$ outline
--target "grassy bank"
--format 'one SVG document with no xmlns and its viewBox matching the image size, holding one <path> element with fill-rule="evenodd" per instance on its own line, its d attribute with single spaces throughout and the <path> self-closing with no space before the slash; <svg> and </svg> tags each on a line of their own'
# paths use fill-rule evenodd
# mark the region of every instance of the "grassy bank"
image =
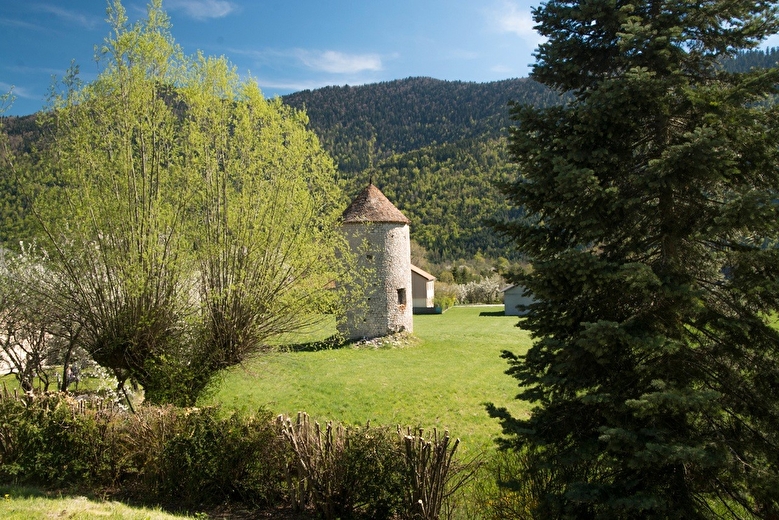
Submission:
<svg viewBox="0 0 779 520">
<path fill-rule="evenodd" d="M 0 486 L 0 518 L 7 520 L 24 520 L 54 518 L 83 519 L 103 518 L 110 519 L 137 520 L 168 520 L 190 518 L 190 516 L 179 516 L 166 513 L 158 508 L 153 509 L 138 507 L 131 507 L 116 501 L 90 500 L 83 496 L 73 497 L 47 494 L 35 488 L 28 488 Z"/>
<path fill-rule="evenodd" d="M 508 365 L 499 355 L 505 348 L 519 354 L 531 346 L 527 333 L 516 327 L 517 318 L 502 316 L 502 306 L 464 306 L 450 309 L 445 314 L 414 316 L 414 336 L 419 340 L 399 347 L 369 347 L 299 352 L 278 352 L 259 355 L 242 367 L 231 370 L 217 392 L 208 402 L 218 402 L 227 407 L 253 409 L 264 405 L 275 413 L 293 414 L 304 410 L 319 421 L 334 420 L 349 424 L 363 424 L 369 420 L 374 424 L 412 426 L 447 429 L 462 439 L 464 451 L 487 449 L 500 431 L 498 424 L 487 416 L 483 403 L 493 402 L 520 414 L 526 411 L 526 405 L 513 399 L 517 392 L 515 381 L 503 373 Z M 331 331 L 320 331 L 322 337 Z"/>
</svg>

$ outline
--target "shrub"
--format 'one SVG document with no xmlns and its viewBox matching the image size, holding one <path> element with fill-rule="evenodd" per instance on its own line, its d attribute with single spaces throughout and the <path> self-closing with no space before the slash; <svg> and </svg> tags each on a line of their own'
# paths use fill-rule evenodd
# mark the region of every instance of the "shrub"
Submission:
<svg viewBox="0 0 779 520">
<path fill-rule="evenodd" d="M 299 413 L 295 422 L 284 416 L 279 416 L 278 423 L 296 458 L 288 473 L 288 481 L 293 492 L 293 502 L 298 511 L 311 505 L 324 519 L 347 518 L 392 518 L 400 508 L 403 500 L 402 476 L 403 458 L 397 447 L 397 435 L 386 428 L 359 428 L 349 429 L 329 422 L 323 430 L 317 422 L 312 423 L 307 413 Z"/>
<path fill-rule="evenodd" d="M 285 446 L 273 428 L 269 413 L 261 411 L 256 415 L 233 414 L 221 416 L 219 408 L 185 409 L 170 406 L 158 407 L 145 406 L 125 419 L 124 431 L 131 440 L 126 456 L 132 460 L 131 466 L 139 472 L 127 485 L 132 494 L 165 502 L 175 501 L 178 507 L 211 506 L 231 501 L 255 505 L 265 505 L 281 500 L 284 489 Z"/>
<path fill-rule="evenodd" d="M 474 304 L 479 303 L 485 304 L 501 303 L 502 294 L 500 290 L 504 280 L 498 275 L 494 275 L 488 278 L 485 278 L 479 281 L 472 281 L 465 284 L 458 285 L 458 302 Z"/>
<path fill-rule="evenodd" d="M 458 291 L 458 286 L 452 284 L 437 282 L 435 282 L 435 288 L 434 305 L 441 308 L 444 311 L 453 306 L 457 303 Z"/>
<path fill-rule="evenodd" d="M 311 504 L 323 518 L 401 518 L 411 520 L 434 520 L 440 517 L 442 509 L 453 495 L 473 476 L 477 463 L 460 464 L 454 458 L 460 440 L 452 442 L 447 431 L 442 437 L 434 429 L 432 439 L 424 438 L 422 429 L 402 435 L 399 428 L 394 431 L 387 428 L 346 428 L 328 423 L 324 429 L 316 422 L 312 423 L 307 414 L 299 413 L 295 422 L 284 416 L 279 416 L 278 421 L 283 432 L 296 456 L 296 463 L 290 467 L 289 482 L 294 492 L 297 509 L 302 509 Z"/>
<path fill-rule="evenodd" d="M 155 502 L 175 504 L 176 508 L 199 509 L 229 503 L 268 507 L 290 504 L 300 509 L 313 507 L 323 518 L 372 518 L 437 519 L 450 496 L 472 475 L 453 458 L 458 444 L 450 442 L 448 434 L 425 440 L 421 430 L 405 435 L 385 427 L 346 428 L 328 423 L 324 429 L 301 413 L 296 422 L 281 416 L 275 423 L 267 410 L 254 415 L 222 413 L 219 408 L 140 407 L 134 414 L 113 406 L 87 405 L 63 394 L 11 396 L 0 394 L 0 483 L 23 483 L 46 486 L 85 488 L 97 494 L 119 486 L 128 495 Z"/>
<path fill-rule="evenodd" d="M 113 424 L 115 417 L 113 407 L 84 412 L 76 401 L 58 394 L 39 396 L 26 395 L 19 399 L 6 396 L 0 400 L 0 479 L 6 482 L 13 481 L 50 485 L 109 486 L 115 483 L 123 471 L 119 446 L 121 441 Z"/>
<path fill-rule="evenodd" d="M 410 431 L 402 437 L 402 444 L 405 457 L 405 505 L 402 517 L 409 520 L 435 520 L 439 518 L 445 502 L 465 484 L 473 474 L 476 464 L 459 465 L 453 459 L 460 442 L 458 438 L 452 443 L 448 431 L 439 437 L 437 430 L 433 430 L 432 438 L 428 440 L 423 435 L 423 430 L 419 429 L 413 435 Z"/>
<path fill-rule="evenodd" d="M 218 408 L 186 409 L 170 407 L 141 407 L 136 414 L 119 413 L 113 408 L 91 409 L 62 394 L 0 398 L 0 481 L 45 485 L 107 488 L 121 484 L 127 493 L 164 502 L 175 501 L 179 507 L 214 505 L 230 500 L 256 505 L 266 505 L 282 501 L 285 491 L 284 473 L 288 450 L 274 427 L 271 415 L 263 410 L 254 416 L 235 414 L 221 417 Z"/>
</svg>

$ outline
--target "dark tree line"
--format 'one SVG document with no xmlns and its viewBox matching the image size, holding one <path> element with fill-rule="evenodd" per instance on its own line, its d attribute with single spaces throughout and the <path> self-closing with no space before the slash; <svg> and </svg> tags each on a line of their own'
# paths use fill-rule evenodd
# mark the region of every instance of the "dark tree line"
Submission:
<svg viewBox="0 0 779 520">
<path fill-rule="evenodd" d="M 439 144 L 450 143 L 471 138 L 494 138 L 500 136 L 502 131 L 509 123 L 507 106 L 511 99 L 539 106 L 548 106 L 559 102 L 559 95 L 534 81 L 526 79 L 515 79 L 486 83 L 445 81 L 428 78 L 410 78 L 356 87 L 327 87 L 312 91 L 308 90 L 285 96 L 284 102 L 308 112 L 311 127 L 319 136 L 324 146 L 335 158 L 341 171 L 348 175 L 365 169 L 393 153 L 402 153 Z"/>
</svg>

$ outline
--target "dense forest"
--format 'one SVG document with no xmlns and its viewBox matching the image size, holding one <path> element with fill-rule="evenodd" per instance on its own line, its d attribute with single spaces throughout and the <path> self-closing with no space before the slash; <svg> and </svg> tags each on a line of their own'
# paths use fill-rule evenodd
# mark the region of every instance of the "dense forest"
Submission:
<svg viewBox="0 0 779 520">
<path fill-rule="evenodd" d="M 324 146 L 335 159 L 341 171 L 348 174 L 364 170 L 392 153 L 402 153 L 439 144 L 450 143 L 472 138 L 493 138 L 504 135 L 503 131 L 508 124 L 508 105 L 509 101 L 543 107 L 559 102 L 559 95 L 530 79 L 513 79 L 487 83 L 476 83 L 438 80 L 430 78 L 409 78 L 356 87 L 344 86 L 302 91 L 283 97 L 284 102 L 296 108 L 305 109 L 309 116 L 311 128 L 318 134 Z"/>
<path fill-rule="evenodd" d="M 752 50 L 739 52 L 738 57 L 734 59 L 726 61 L 724 65 L 725 70 L 729 72 L 746 72 L 753 68 L 766 68 L 775 67 L 779 61 L 779 47 L 774 47 L 763 50 Z"/>
<path fill-rule="evenodd" d="M 495 183 L 507 180 L 514 168 L 508 164 L 504 139 L 509 125 L 508 106 L 512 102 L 544 107 L 561 102 L 558 94 L 530 79 L 513 79 L 487 83 L 445 81 L 428 78 L 409 78 L 400 80 L 356 87 L 345 86 L 298 92 L 283 98 L 285 102 L 308 113 L 311 127 L 338 164 L 347 194 L 354 195 L 371 180 L 410 218 L 412 238 L 427 250 L 430 260 L 437 262 L 472 257 L 479 252 L 491 257 L 513 257 L 512 248 L 486 225 L 487 219 L 500 219 L 508 215 L 509 208 Z"/>
<path fill-rule="evenodd" d="M 438 262 L 473 257 L 477 252 L 490 257 L 516 258 L 513 248 L 484 223 L 490 219 L 501 219 L 508 216 L 509 208 L 496 183 L 511 180 L 516 168 L 508 163 L 505 147 L 506 128 L 510 125 L 508 106 L 510 102 L 544 107 L 562 102 L 560 95 L 532 80 L 523 78 L 484 83 L 436 80 L 431 78 L 408 78 L 361 86 L 335 86 L 298 92 L 282 98 L 285 104 L 307 111 L 310 127 L 337 163 L 346 195 L 352 197 L 371 180 L 411 219 L 412 238 L 427 250 L 430 260 Z M 32 223 L 13 179 L 4 176 L 0 181 L 0 242 L 14 243 Z M 4 117 L 2 123 L 14 153 L 23 153 L 35 146 L 42 134 L 34 116 Z M 779 47 L 742 52 L 738 57 L 723 64 L 727 70 L 746 71 L 753 67 L 774 66 L 779 58 Z"/>
</svg>

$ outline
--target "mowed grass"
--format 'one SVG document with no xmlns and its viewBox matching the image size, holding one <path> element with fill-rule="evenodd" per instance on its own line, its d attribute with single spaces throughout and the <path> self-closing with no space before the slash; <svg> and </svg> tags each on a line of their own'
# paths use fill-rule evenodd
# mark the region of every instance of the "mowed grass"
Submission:
<svg viewBox="0 0 779 520">
<path fill-rule="evenodd" d="M 337 349 L 303 352 L 275 352 L 258 355 L 242 367 L 231 370 L 217 392 L 205 404 L 221 403 L 224 407 L 250 410 L 265 407 L 276 413 L 293 415 L 302 410 L 320 422 L 331 421 L 362 426 L 368 421 L 373 425 L 404 426 L 445 429 L 463 441 L 462 450 L 473 453 L 489 448 L 500 433 L 499 422 L 488 417 L 484 406 L 488 401 L 506 407 L 518 415 L 526 414 L 529 406 L 514 399 L 518 391 L 516 380 L 504 374 L 509 365 L 499 356 L 504 349 L 523 354 L 531 344 L 528 333 L 517 327 L 518 318 L 502 316 L 502 306 L 463 306 L 450 309 L 442 315 L 422 315 L 414 317 L 414 335 L 419 341 L 403 347 L 365 348 L 344 347 Z"/>
</svg>

